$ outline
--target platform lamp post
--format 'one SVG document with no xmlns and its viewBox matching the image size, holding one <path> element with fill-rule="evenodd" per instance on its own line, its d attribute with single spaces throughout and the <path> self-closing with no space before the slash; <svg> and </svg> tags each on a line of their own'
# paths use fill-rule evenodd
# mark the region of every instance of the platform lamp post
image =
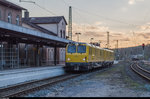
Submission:
<svg viewBox="0 0 150 99">
<path fill-rule="evenodd" d="M 145 53 L 145 44 L 143 42 L 142 46 L 143 52 L 143 59 L 144 61 Z"/>
<path fill-rule="evenodd" d="M 101 47 L 101 41 L 99 39 L 99 47 Z"/>
<path fill-rule="evenodd" d="M 109 49 L 109 31 L 107 31 L 107 49 Z"/>
<path fill-rule="evenodd" d="M 90 41 L 91 45 L 92 43 L 92 42 L 94 39 L 95 38 L 91 38 Z"/>
<path fill-rule="evenodd" d="M 81 35 L 81 33 L 75 33 L 77 36 L 77 40 L 79 43 L 79 35 Z"/>
</svg>

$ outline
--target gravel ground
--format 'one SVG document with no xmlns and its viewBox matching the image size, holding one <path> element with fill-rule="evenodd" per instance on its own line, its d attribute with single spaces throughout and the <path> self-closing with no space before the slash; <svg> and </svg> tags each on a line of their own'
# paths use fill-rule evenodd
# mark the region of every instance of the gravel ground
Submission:
<svg viewBox="0 0 150 99">
<path fill-rule="evenodd" d="M 132 71 L 129 69 L 130 62 L 119 62 L 119 63 L 108 69 L 105 69 L 101 70 L 91 73 L 85 75 L 69 80 L 63 82 L 42 90 L 30 94 L 24 97 L 150 97 L 150 87 L 149 82 L 146 81 L 141 78 Z"/>
<path fill-rule="evenodd" d="M 144 68 L 145 69 L 150 71 L 150 61 L 140 61 L 140 66 Z"/>
</svg>

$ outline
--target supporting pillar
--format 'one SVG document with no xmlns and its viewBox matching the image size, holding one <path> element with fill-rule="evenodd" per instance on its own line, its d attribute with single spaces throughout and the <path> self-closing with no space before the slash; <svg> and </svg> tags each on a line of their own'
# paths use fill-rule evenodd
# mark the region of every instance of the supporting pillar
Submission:
<svg viewBox="0 0 150 99">
<path fill-rule="evenodd" d="M 39 46 L 37 44 L 36 56 L 36 65 L 39 66 Z"/>
<path fill-rule="evenodd" d="M 19 51 L 20 47 L 18 42 L 17 44 L 17 64 L 18 68 L 20 68 L 19 65 L 20 67 L 20 62 Z"/>
<path fill-rule="evenodd" d="M 56 67 L 57 63 L 57 47 L 55 45 L 54 50 L 54 64 Z"/>
<path fill-rule="evenodd" d="M 3 42 L 1 42 L 1 68 L 3 71 L 4 65 L 4 57 L 3 54 L 4 56 L 3 49 Z"/>
<path fill-rule="evenodd" d="M 10 58 L 11 68 L 14 68 L 13 57 L 12 47 L 12 43 L 9 43 L 9 50 Z"/>
<path fill-rule="evenodd" d="M 28 44 L 25 44 L 25 61 L 24 66 L 25 64 L 28 65 Z"/>
</svg>

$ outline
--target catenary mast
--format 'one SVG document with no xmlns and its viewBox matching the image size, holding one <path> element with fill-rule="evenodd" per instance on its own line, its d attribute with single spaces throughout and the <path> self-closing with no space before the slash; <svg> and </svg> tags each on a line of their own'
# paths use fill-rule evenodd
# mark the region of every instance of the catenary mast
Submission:
<svg viewBox="0 0 150 99">
<path fill-rule="evenodd" d="M 69 40 L 72 40 L 72 8 L 73 7 L 69 6 L 69 21 L 68 30 L 68 34 Z"/>
</svg>

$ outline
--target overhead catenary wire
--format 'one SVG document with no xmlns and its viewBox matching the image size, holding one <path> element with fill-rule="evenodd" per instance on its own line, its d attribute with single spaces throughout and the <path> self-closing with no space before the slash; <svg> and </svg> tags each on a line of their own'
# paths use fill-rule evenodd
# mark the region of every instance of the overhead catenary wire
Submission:
<svg viewBox="0 0 150 99">
<path fill-rule="evenodd" d="M 35 5 L 49 13 L 53 15 L 57 15 L 56 14 L 49 10 L 45 8 L 33 1 L 20 0 L 18 1 L 21 2 L 31 3 Z"/>
<path fill-rule="evenodd" d="M 126 24 L 132 27 L 135 27 L 140 26 L 142 25 L 133 24 L 129 23 L 119 20 L 114 19 L 104 16 L 98 14 L 92 13 L 88 11 L 83 10 L 78 7 L 73 6 L 71 7 L 75 9 L 73 10 L 78 10 L 79 11 L 87 14 L 90 15 L 103 18 L 104 19 L 108 20 L 119 23 L 124 24 Z M 69 6 L 69 4 L 64 1 L 66 0 L 62 0 L 65 5 Z M 133 31 L 133 30 L 132 29 L 132 31 Z"/>
<path fill-rule="evenodd" d="M 90 11 L 86 11 L 82 9 L 81 9 L 78 7 L 73 6 L 71 7 L 81 12 L 83 12 L 87 14 L 99 17 L 101 17 L 101 18 L 113 21 L 125 24 L 132 25 L 139 26 L 139 25 L 127 23 L 123 21 L 110 18 L 109 18 L 105 16 L 99 15 L 94 13 L 88 12 Z M 61 0 L 63 3 L 69 7 L 69 4 L 64 1 L 66 0 Z"/>
<path fill-rule="evenodd" d="M 72 8 L 73 8 L 80 11 L 81 12 L 86 13 L 86 14 L 98 17 L 100 17 L 107 20 L 119 23 L 124 24 L 126 24 L 132 27 L 134 26 L 137 27 L 142 26 L 139 24 L 128 23 L 121 20 L 111 18 L 97 14 L 93 13 L 90 12 L 79 8 L 79 7 L 72 6 Z M 65 5 L 69 6 L 69 5 L 65 0 L 61 0 Z M 147 26 L 149 26 L 148 24 Z"/>
<path fill-rule="evenodd" d="M 137 42 L 135 38 L 136 35 L 134 31 L 135 27 L 138 28 L 136 27 L 141 27 L 141 25 L 137 24 L 136 24 L 125 22 L 121 20 L 111 18 L 101 15 L 94 13 L 81 9 L 78 7 L 73 6 L 71 7 L 75 10 L 73 11 L 80 11 L 81 13 L 85 13 L 89 15 L 91 15 L 95 17 L 100 17 L 106 20 L 112 21 L 115 22 L 122 24 L 125 24 L 131 27 L 132 27 L 133 41 L 133 42 L 135 45 L 136 47 L 137 43 Z M 64 1 L 66 0 L 62 0 L 65 5 L 69 6 L 69 4 Z M 76 14 L 79 15 L 79 14 L 80 13 Z M 82 16 L 82 15 L 81 14 L 81 16 Z M 84 19 L 85 19 L 85 18 L 84 17 Z M 147 28 L 146 27 L 146 29 L 147 29 Z M 84 30 L 84 32 L 85 32 L 85 31 Z"/>
<path fill-rule="evenodd" d="M 134 24 L 128 23 L 123 21 L 110 18 L 96 14 L 86 11 L 84 11 L 81 9 L 74 7 L 73 8 L 85 13 L 89 14 L 90 15 L 94 15 L 98 17 L 102 17 L 101 18 L 105 19 L 119 23 L 124 24 L 126 24 L 135 29 L 134 27 L 138 27 L 142 26 L 138 24 Z M 133 38 L 134 39 L 133 42 L 135 45 L 136 47 L 137 45 L 137 39 L 135 38 L 136 36 L 136 34 L 132 28 Z"/>
<path fill-rule="evenodd" d="M 98 14 L 92 13 L 88 11 L 84 10 L 74 6 L 72 6 L 73 8 L 85 13 L 87 13 L 87 14 L 95 16 L 100 17 L 104 19 L 116 22 L 124 24 L 127 24 L 131 26 L 140 26 L 142 25 L 128 23 L 120 20 L 114 19 L 104 16 Z M 18 0 L 21 2 L 25 2 L 32 3 L 44 10 L 52 14 L 52 15 L 56 15 L 56 14 L 49 10 L 41 6 L 35 2 L 31 1 L 24 1 L 26 0 L 22 1 L 24 0 Z M 69 6 L 69 4 L 64 0 L 60 0 L 67 6 Z"/>
<path fill-rule="evenodd" d="M 93 17 L 99 17 L 110 21 L 117 22 L 117 23 L 124 24 L 128 25 L 134 28 L 134 27 L 137 27 L 138 26 L 138 27 L 141 26 L 141 25 L 138 24 L 132 24 L 132 23 L 124 22 L 125 21 L 119 20 L 119 19 L 114 19 L 106 16 L 108 16 L 100 15 L 96 13 L 90 12 L 86 10 L 81 9 L 79 7 L 72 6 L 72 8 L 74 8 L 74 10 L 78 11 L 83 13 L 85 13 L 89 15 L 92 15 Z M 33 3 L 32 1 L 26 1 L 34 4 L 42 9 L 53 15 L 57 15 L 51 11 L 43 7 L 42 6 L 36 3 Z M 63 2 L 68 8 L 70 4 L 66 2 L 65 0 L 61 0 L 61 2 Z M 133 35 L 133 36 L 136 34 Z M 20 0 L 21 1 L 21 0 Z M 23 1 L 23 0 L 22 1 Z M 79 13 L 78 13 L 79 14 Z M 81 15 L 82 16 L 82 15 Z M 84 19 L 84 18 L 83 19 Z M 146 28 L 147 29 L 147 28 Z M 135 41 L 135 40 L 134 41 Z"/>
<path fill-rule="evenodd" d="M 36 5 L 42 9 L 48 12 L 53 15 L 57 15 L 56 14 L 49 10 L 43 7 L 36 3 L 34 4 Z"/>
<path fill-rule="evenodd" d="M 69 7 L 69 4 L 64 1 L 66 0 L 59 0 L 61 1 L 67 6 Z"/>
<path fill-rule="evenodd" d="M 81 12 L 91 15 L 98 17 L 100 17 L 107 20 L 113 21 L 119 23 L 130 25 L 135 26 L 140 26 L 142 25 L 128 23 L 120 20 L 114 19 L 104 16 L 90 12 L 76 7 L 72 6 L 74 8 L 80 11 Z"/>
</svg>

